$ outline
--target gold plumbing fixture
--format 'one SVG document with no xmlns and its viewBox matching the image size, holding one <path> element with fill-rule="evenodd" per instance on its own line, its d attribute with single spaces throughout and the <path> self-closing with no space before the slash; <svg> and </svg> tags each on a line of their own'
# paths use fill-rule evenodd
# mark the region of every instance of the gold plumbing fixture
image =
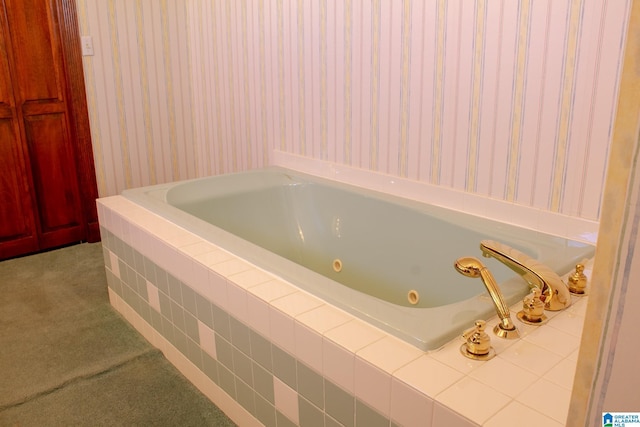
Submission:
<svg viewBox="0 0 640 427">
<path fill-rule="evenodd" d="M 482 320 L 476 320 L 474 327 L 467 330 L 462 334 L 462 337 L 465 341 L 460 348 L 461 353 L 466 357 L 476 360 L 489 360 L 495 356 L 495 352 L 491 345 L 489 335 L 484 330 L 486 326 L 486 322 Z"/>
<path fill-rule="evenodd" d="M 569 286 L 569 291 L 574 294 L 580 295 L 584 295 L 586 293 L 587 277 L 584 273 L 584 268 L 585 268 L 583 264 L 577 264 L 575 268 L 575 273 L 568 278 Z"/>
<path fill-rule="evenodd" d="M 494 257 L 512 270 L 521 275 L 526 282 L 532 287 L 538 287 L 541 291 L 540 299 L 544 302 L 546 310 L 557 311 L 561 310 L 567 307 L 571 304 L 571 296 L 569 289 L 556 273 L 547 266 L 523 253 L 507 245 L 490 240 L 483 240 L 480 245 L 484 257 Z"/>
<path fill-rule="evenodd" d="M 332 265 L 334 271 L 336 272 L 340 272 L 342 269 L 343 265 L 341 260 L 339 259 L 334 259 Z"/>
<path fill-rule="evenodd" d="M 544 303 L 540 298 L 541 292 L 539 288 L 533 287 L 531 293 L 524 298 L 523 303 L 523 310 L 517 313 L 517 318 L 524 323 L 534 325 L 539 325 L 546 322 L 547 318 L 544 312 Z"/>
<path fill-rule="evenodd" d="M 475 278 L 480 277 L 491 297 L 500 320 L 493 330 L 496 335 L 502 338 L 514 339 L 518 337 L 519 333 L 510 316 L 510 311 L 504 300 L 501 292 L 492 274 L 478 259 L 471 257 L 462 257 L 457 260 L 454 265 L 456 270 L 465 276 Z"/>
</svg>

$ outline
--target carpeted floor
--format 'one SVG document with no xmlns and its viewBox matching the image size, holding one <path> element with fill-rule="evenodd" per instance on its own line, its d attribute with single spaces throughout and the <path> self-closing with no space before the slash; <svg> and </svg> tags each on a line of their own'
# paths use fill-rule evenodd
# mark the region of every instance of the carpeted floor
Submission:
<svg viewBox="0 0 640 427">
<path fill-rule="evenodd" d="M 40 254 L 0 262 L 0 426 L 127 426 L 131 425 L 178 426 L 231 426 L 235 425 L 214 405 L 191 384 L 153 347 L 143 338 L 109 305 L 101 243 L 77 245 Z"/>
</svg>

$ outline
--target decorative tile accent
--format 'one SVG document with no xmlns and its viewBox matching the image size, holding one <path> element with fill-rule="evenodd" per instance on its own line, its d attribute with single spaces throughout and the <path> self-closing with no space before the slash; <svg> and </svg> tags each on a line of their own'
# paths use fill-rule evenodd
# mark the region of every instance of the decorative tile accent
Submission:
<svg viewBox="0 0 640 427">
<path fill-rule="evenodd" d="M 202 321 L 198 320 L 198 328 L 199 342 L 202 349 L 204 351 L 210 356 L 215 359 L 217 359 L 217 354 L 215 342 L 215 333 L 209 326 L 205 325 Z"/>
<path fill-rule="evenodd" d="M 298 396 L 295 390 L 277 378 L 274 378 L 274 390 L 275 404 L 276 408 L 296 425 L 299 423 L 299 419 Z"/>
</svg>

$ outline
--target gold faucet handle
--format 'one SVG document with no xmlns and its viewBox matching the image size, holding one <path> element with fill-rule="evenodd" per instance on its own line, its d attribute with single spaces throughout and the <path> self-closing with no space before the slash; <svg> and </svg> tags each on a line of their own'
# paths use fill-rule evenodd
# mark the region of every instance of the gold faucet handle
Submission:
<svg viewBox="0 0 640 427">
<path fill-rule="evenodd" d="M 462 337 L 466 342 L 461 346 L 460 350 L 466 357 L 477 360 L 487 360 L 495 356 L 495 352 L 491 346 L 490 337 L 485 331 L 486 323 L 484 320 L 476 320 L 474 326 L 463 333 Z"/>
<path fill-rule="evenodd" d="M 534 325 L 539 325 L 546 322 L 547 318 L 544 312 L 545 304 L 541 299 L 541 290 L 534 287 L 529 295 L 526 296 L 523 301 L 523 309 L 517 314 L 517 318 L 524 323 Z"/>
<path fill-rule="evenodd" d="M 575 273 L 568 278 L 569 288 L 570 292 L 577 295 L 584 295 L 586 292 L 586 288 L 588 279 L 584 272 L 584 268 L 585 268 L 583 264 L 577 264 L 575 268 Z"/>
</svg>

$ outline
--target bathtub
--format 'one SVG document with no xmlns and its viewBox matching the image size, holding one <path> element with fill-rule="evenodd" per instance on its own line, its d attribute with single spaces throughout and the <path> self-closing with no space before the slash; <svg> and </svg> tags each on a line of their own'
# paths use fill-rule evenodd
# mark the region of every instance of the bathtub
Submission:
<svg viewBox="0 0 640 427">
<path fill-rule="evenodd" d="M 499 240 L 547 264 L 560 275 L 567 273 L 578 262 L 593 255 L 594 249 L 591 245 L 529 230 L 276 167 L 123 191 L 123 196 L 132 201 L 302 289 L 426 351 L 437 349 L 460 333 L 477 319 L 488 319 L 496 313 L 481 280 L 464 277 L 455 271 L 453 265 L 458 256 L 480 256 L 479 242 L 484 239 Z M 509 306 L 529 293 L 526 283 L 505 266 L 488 258 L 485 263 L 495 276 Z"/>
</svg>

